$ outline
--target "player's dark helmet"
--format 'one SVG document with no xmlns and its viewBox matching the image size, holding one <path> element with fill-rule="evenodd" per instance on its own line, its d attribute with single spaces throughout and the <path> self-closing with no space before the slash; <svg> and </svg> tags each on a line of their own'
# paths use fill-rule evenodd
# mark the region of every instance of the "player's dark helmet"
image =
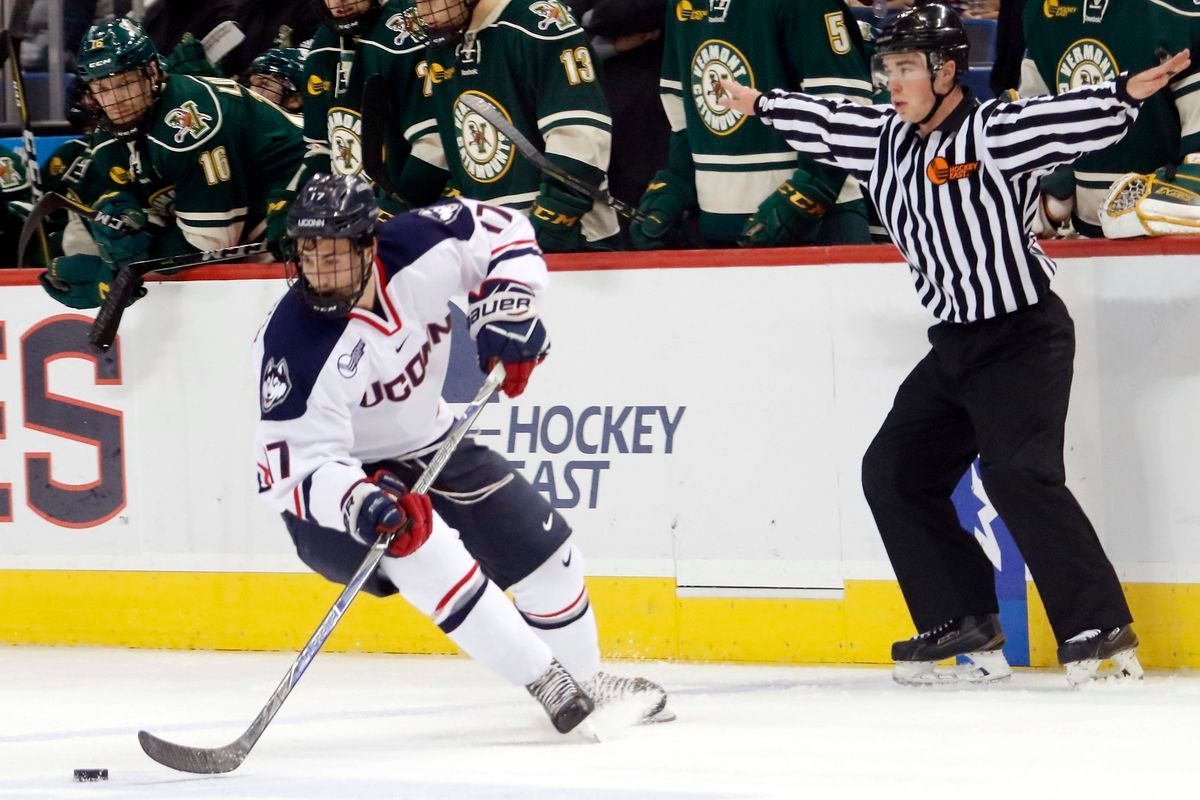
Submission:
<svg viewBox="0 0 1200 800">
<path fill-rule="evenodd" d="M 125 17 L 90 27 L 82 40 L 77 58 L 78 78 L 90 87 L 96 81 L 121 75 L 126 75 L 129 80 L 116 89 L 119 96 L 124 89 L 124 96 L 141 98 L 144 86 L 148 87 L 149 96 L 145 98 L 144 107 L 134 118 L 115 122 L 102 105 L 101 124 L 117 138 L 123 140 L 137 138 L 148 131 L 153 121 L 153 108 L 165 85 L 165 73 L 156 47 L 139 22 Z"/>
<path fill-rule="evenodd" d="M 366 33 L 379 15 L 381 6 L 380 0 L 367 0 L 367 4 L 364 10 L 341 15 L 334 12 L 333 8 L 355 5 L 362 0 L 311 0 L 318 5 L 328 24 L 338 33 L 345 36 L 354 36 Z"/>
<path fill-rule="evenodd" d="M 316 315 L 331 318 L 341 317 L 354 307 L 363 294 L 371 275 L 370 252 L 378 226 L 379 207 L 370 184 L 361 176 L 317 174 L 307 182 L 289 208 L 287 218 L 287 236 L 284 246 L 285 262 L 290 286 Z M 351 273 L 339 281 L 336 290 L 319 290 L 305 273 L 303 264 L 307 256 L 309 263 L 315 263 L 313 255 L 322 240 L 337 240 L 346 246 L 338 250 L 339 258 L 348 253 Z"/>
<path fill-rule="evenodd" d="M 906 52 L 925 52 L 930 71 L 935 78 L 945 64 L 952 61 L 956 64 L 956 79 L 960 80 L 965 75 L 969 65 L 969 40 L 958 13 L 948 6 L 934 1 L 918 5 L 901 13 L 884 28 L 874 41 L 873 71 L 878 85 L 882 57 L 891 54 Z"/>
<path fill-rule="evenodd" d="M 246 81 L 252 75 L 268 75 L 279 79 L 282 84 L 282 90 L 279 97 L 267 97 L 285 108 L 290 98 L 298 96 L 299 89 L 305 85 L 304 60 L 303 52 L 298 48 L 274 48 L 264 52 L 252 61 L 246 72 Z"/>
<path fill-rule="evenodd" d="M 469 25 L 471 17 L 478 0 L 411 0 L 411 6 L 407 14 L 411 24 L 411 34 L 418 43 L 439 47 L 449 47 L 458 44 L 462 39 Z"/>
</svg>

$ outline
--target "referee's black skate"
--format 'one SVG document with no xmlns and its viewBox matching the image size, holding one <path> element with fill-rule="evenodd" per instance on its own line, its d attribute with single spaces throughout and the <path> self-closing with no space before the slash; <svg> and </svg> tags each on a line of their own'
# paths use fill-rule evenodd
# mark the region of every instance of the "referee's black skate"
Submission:
<svg viewBox="0 0 1200 800">
<path fill-rule="evenodd" d="M 968 616 L 945 622 L 910 639 L 896 642 L 892 647 L 892 658 L 896 662 L 893 677 L 896 682 L 905 685 L 941 685 L 957 683 L 988 683 L 1005 679 L 1011 676 L 1011 669 L 1003 653 L 1005 638 L 997 615 Z M 938 668 L 938 661 L 962 656 L 967 663 Z"/>
<path fill-rule="evenodd" d="M 595 707 L 593 701 L 574 679 L 556 659 L 552 659 L 551 663 L 544 674 L 526 687 L 530 694 L 542 704 L 557 731 L 565 734 L 579 726 L 593 711 Z"/>
<path fill-rule="evenodd" d="M 1071 638 L 1057 649 L 1059 662 L 1065 667 L 1069 683 L 1074 687 L 1099 681 L 1129 679 L 1140 680 L 1144 673 L 1136 654 L 1139 641 L 1129 624 L 1104 631 L 1092 628 Z"/>
</svg>

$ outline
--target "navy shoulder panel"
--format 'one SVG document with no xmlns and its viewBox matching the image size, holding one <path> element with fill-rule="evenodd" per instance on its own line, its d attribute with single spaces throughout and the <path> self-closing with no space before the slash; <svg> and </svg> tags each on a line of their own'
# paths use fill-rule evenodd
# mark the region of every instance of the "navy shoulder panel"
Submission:
<svg viewBox="0 0 1200 800">
<path fill-rule="evenodd" d="M 309 397 L 320 373 L 349 322 L 348 318 L 329 320 L 318 317 L 309 310 L 295 293 L 289 291 L 276 307 L 263 333 L 263 355 L 260 367 L 260 411 L 262 420 L 281 421 L 296 419 L 304 415 Z"/>
<path fill-rule="evenodd" d="M 397 272 L 418 259 L 439 243 L 448 239 L 469 240 L 476 226 L 470 208 L 454 200 L 447 200 L 414 211 L 397 215 L 382 226 L 377 237 L 379 259 L 384 266 L 386 278 L 390 280 Z"/>
</svg>

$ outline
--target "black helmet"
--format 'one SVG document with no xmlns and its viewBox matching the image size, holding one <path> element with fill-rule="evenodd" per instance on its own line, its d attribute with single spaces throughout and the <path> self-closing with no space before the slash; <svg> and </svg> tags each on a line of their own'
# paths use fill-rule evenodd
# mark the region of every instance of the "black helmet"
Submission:
<svg viewBox="0 0 1200 800">
<path fill-rule="evenodd" d="M 920 51 L 929 55 L 929 69 L 935 77 L 946 62 L 953 61 L 956 65 L 956 78 L 960 79 L 967 71 L 969 64 L 969 40 L 958 14 L 949 6 L 933 2 L 918 5 L 899 14 L 875 39 L 875 57 L 892 53 Z"/>
<path fill-rule="evenodd" d="M 369 7 L 361 13 L 343 17 L 338 17 L 331 12 L 325 0 L 311 0 L 318 5 L 328 25 L 341 35 L 352 36 L 365 34 L 378 16 L 381 5 L 379 0 L 369 0 Z"/>
<path fill-rule="evenodd" d="M 317 174 L 308 181 L 288 210 L 286 227 L 285 258 L 290 286 L 318 316 L 335 318 L 343 316 L 358 302 L 370 278 L 371 266 L 367 256 L 378 226 L 379 207 L 370 184 L 361 176 Z M 332 292 L 317 292 L 304 275 L 301 263 L 303 240 L 320 240 L 326 239 L 347 240 L 359 273 L 347 286 Z"/>
</svg>

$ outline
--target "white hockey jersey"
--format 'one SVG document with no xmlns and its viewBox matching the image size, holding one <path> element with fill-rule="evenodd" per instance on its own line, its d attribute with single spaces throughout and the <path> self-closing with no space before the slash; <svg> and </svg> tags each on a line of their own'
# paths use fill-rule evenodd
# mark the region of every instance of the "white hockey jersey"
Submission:
<svg viewBox="0 0 1200 800">
<path fill-rule="evenodd" d="M 311 313 L 299 296 L 290 291 L 274 308 L 254 341 L 254 360 L 260 391 L 260 416 L 256 431 L 258 491 L 279 511 L 288 511 L 327 527 L 343 529 L 341 502 L 352 486 L 364 478 L 362 463 L 397 458 L 423 450 L 443 436 L 454 420 L 441 394 L 450 358 L 450 299 L 477 289 L 486 278 L 518 280 L 540 295 L 547 283 L 547 270 L 529 221 L 518 213 L 474 200 L 456 199 L 397 216 L 383 225 L 378 236 L 375 272 L 382 316 L 360 307 L 338 320 L 323 319 Z"/>
</svg>

